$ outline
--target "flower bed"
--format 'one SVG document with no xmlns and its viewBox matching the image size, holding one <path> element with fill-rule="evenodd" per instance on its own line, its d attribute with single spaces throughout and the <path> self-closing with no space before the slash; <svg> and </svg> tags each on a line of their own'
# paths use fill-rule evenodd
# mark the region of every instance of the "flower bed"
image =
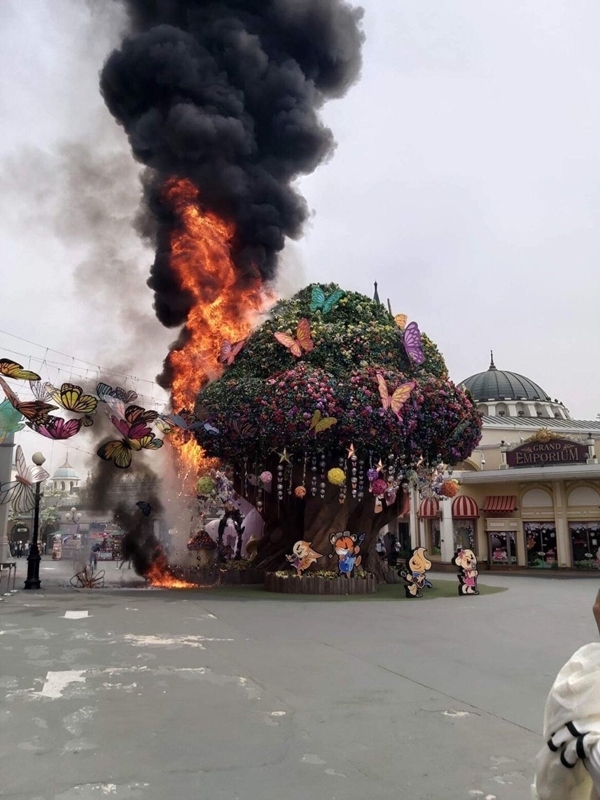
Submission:
<svg viewBox="0 0 600 800">
<path fill-rule="evenodd" d="M 242 585 L 263 584 L 265 577 L 265 571 L 253 567 L 220 569 L 215 563 L 209 567 L 200 567 L 182 568 L 180 571 L 184 579 L 188 581 L 202 586 L 219 584 L 226 585 Z"/>
<path fill-rule="evenodd" d="M 327 595 L 344 595 L 367 594 L 375 593 L 377 589 L 377 583 L 375 577 L 367 573 L 364 577 L 348 578 L 344 576 L 340 577 L 336 574 L 331 578 L 308 573 L 299 577 L 290 572 L 267 572 L 265 578 L 265 589 L 272 592 L 298 594 Z"/>
</svg>

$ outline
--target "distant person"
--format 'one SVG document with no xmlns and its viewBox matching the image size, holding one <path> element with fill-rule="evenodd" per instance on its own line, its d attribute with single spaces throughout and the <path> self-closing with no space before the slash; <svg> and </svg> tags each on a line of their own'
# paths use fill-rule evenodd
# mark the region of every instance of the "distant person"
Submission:
<svg viewBox="0 0 600 800">
<path fill-rule="evenodd" d="M 98 554 L 101 548 L 100 545 L 97 543 L 92 546 L 90 553 L 90 565 L 93 571 L 97 570 Z"/>
<path fill-rule="evenodd" d="M 533 797 L 539 800 L 600 800 L 600 642 L 595 642 L 581 647 L 560 670 L 549 693 L 545 707 L 543 732 L 546 744 L 537 756 Z M 592 609 L 600 633 L 600 590 Z"/>
</svg>

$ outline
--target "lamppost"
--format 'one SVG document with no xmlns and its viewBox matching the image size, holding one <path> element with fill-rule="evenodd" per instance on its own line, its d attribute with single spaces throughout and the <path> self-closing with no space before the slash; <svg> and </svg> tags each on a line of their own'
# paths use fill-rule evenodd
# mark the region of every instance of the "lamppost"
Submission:
<svg viewBox="0 0 600 800">
<path fill-rule="evenodd" d="M 27 577 L 24 586 L 25 589 L 40 589 L 40 582 L 39 571 L 41 558 L 38 543 L 39 518 L 41 491 L 40 491 L 42 481 L 37 481 L 35 489 L 34 523 L 32 540 L 27 561 Z M 32 461 L 36 466 L 41 467 L 46 460 L 42 453 L 38 452 L 33 454 Z"/>
</svg>

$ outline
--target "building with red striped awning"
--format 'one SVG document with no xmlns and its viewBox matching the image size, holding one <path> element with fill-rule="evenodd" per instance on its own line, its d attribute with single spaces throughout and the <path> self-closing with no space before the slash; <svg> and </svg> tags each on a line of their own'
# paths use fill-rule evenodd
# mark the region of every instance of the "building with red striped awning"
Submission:
<svg viewBox="0 0 600 800">
<path fill-rule="evenodd" d="M 427 498 L 422 500 L 419 507 L 418 515 L 420 519 L 435 519 L 439 518 L 439 501 L 435 498 Z"/>
<path fill-rule="evenodd" d="M 452 503 L 452 518 L 458 520 L 468 520 L 477 519 L 479 516 L 479 508 L 477 502 L 469 496 L 464 495 L 460 495 L 455 497 Z"/>
<path fill-rule="evenodd" d="M 508 514 L 513 513 L 516 509 L 516 503 L 517 499 L 515 495 L 492 495 L 490 496 L 486 496 L 483 507 L 483 510 L 489 514 Z"/>
</svg>

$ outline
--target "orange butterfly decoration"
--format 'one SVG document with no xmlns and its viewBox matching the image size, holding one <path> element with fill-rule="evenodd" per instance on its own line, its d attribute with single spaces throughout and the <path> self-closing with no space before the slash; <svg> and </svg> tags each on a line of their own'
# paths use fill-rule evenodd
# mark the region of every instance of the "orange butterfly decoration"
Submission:
<svg viewBox="0 0 600 800">
<path fill-rule="evenodd" d="M 276 340 L 287 348 L 295 356 L 300 358 L 303 353 L 310 353 L 314 348 L 314 343 L 311 336 L 310 324 L 306 318 L 301 318 L 297 327 L 296 338 L 285 333 L 279 332 L 274 333 Z"/>
<path fill-rule="evenodd" d="M 38 381 L 41 379 L 39 375 L 32 371 L 24 369 L 20 364 L 9 359 L 4 359 L 0 359 L 0 374 L 13 379 L 23 380 Z"/>
<path fill-rule="evenodd" d="M 10 404 L 26 418 L 30 422 L 34 424 L 39 424 L 47 420 L 50 411 L 56 410 L 58 406 L 37 400 L 31 401 L 20 401 L 18 397 L 2 377 L 0 377 L 0 384 Z"/>
<path fill-rule="evenodd" d="M 416 381 L 410 381 L 402 384 L 390 395 L 386 382 L 381 373 L 377 373 L 377 377 L 382 405 L 385 410 L 391 409 L 397 415 L 399 419 L 402 419 L 400 412 L 404 404 L 408 399 L 412 391 L 416 385 Z"/>
</svg>

